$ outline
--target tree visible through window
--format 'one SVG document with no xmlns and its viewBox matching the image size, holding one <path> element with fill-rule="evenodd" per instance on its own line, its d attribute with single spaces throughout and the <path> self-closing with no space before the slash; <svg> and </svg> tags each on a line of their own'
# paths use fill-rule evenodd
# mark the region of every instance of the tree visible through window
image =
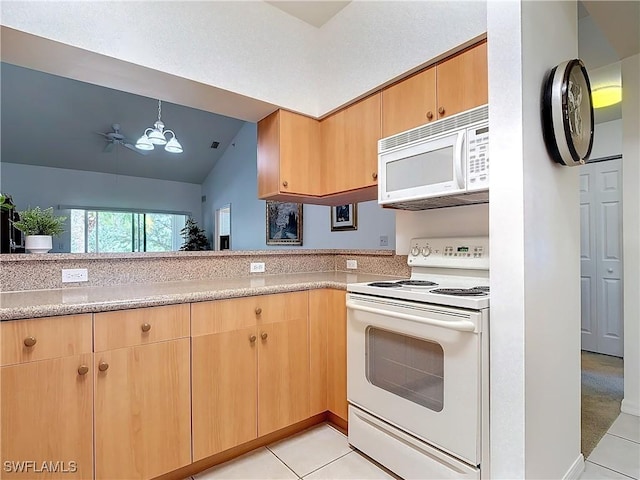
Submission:
<svg viewBox="0 0 640 480">
<path fill-rule="evenodd" d="M 179 250 L 183 240 L 179 231 L 184 227 L 187 216 L 182 214 L 96 210 L 72 209 L 70 213 L 71 225 L 71 253 L 135 252 L 151 252 L 174 251 Z"/>
</svg>

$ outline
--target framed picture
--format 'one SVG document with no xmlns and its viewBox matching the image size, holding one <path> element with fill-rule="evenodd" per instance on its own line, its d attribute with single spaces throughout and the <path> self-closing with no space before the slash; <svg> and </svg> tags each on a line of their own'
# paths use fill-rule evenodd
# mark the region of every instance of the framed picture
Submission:
<svg viewBox="0 0 640 480">
<path fill-rule="evenodd" d="M 294 245 L 301 246 L 303 229 L 302 216 L 303 207 L 301 203 L 294 203 L 271 201 L 266 201 L 266 245 Z"/>
<path fill-rule="evenodd" d="M 357 203 L 335 206 L 331 206 L 331 231 L 357 230 Z"/>
</svg>

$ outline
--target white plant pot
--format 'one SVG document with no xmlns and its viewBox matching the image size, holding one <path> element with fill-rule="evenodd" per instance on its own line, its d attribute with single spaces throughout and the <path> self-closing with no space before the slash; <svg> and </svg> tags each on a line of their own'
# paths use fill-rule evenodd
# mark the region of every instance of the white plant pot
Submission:
<svg viewBox="0 0 640 480">
<path fill-rule="evenodd" d="M 25 249 L 32 253 L 46 253 L 52 249 L 52 236 L 48 235 L 30 235 L 25 237 Z"/>
</svg>

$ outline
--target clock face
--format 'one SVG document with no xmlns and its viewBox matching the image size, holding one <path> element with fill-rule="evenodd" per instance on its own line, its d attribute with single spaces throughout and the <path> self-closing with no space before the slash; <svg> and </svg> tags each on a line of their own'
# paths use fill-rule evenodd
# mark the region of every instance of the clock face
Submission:
<svg viewBox="0 0 640 480">
<path fill-rule="evenodd" d="M 593 141 L 593 127 L 594 123 L 590 84 L 585 67 L 580 60 L 574 59 L 563 63 L 552 69 L 544 85 L 542 118 L 544 138 L 549 153 L 555 161 L 563 165 L 571 166 L 584 164 L 591 152 Z"/>
</svg>

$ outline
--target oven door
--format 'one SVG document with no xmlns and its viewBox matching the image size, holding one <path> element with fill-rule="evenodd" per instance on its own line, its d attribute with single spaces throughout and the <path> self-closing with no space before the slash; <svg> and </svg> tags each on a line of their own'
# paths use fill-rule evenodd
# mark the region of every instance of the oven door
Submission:
<svg viewBox="0 0 640 480">
<path fill-rule="evenodd" d="M 347 298 L 348 386 L 348 399 L 350 403 L 450 454 L 472 465 L 480 464 L 481 352 L 481 336 L 482 316 L 479 312 L 349 293 Z"/>
<path fill-rule="evenodd" d="M 379 153 L 378 173 L 379 177 L 379 204 L 420 199 L 439 196 L 445 196 L 464 192 L 466 188 L 465 171 L 465 159 L 466 155 L 465 142 L 466 130 L 460 130 L 437 138 L 419 141 Z"/>
</svg>

